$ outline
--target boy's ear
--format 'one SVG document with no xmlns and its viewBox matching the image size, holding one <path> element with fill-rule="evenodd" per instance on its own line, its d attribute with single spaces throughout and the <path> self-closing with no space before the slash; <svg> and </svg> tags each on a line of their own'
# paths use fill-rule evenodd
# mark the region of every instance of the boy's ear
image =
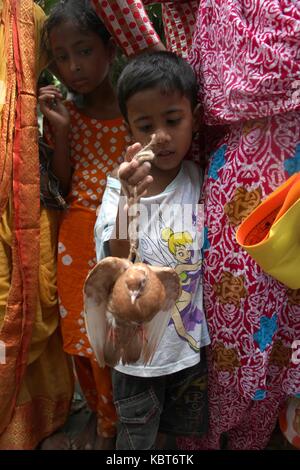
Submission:
<svg viewBox="0 0 300 470">
<path fill-rule="evenodd" d="M 199 128 L 202 121 L 202 108 L 200 104 L 200 103 L 194 108 L 193 115 L 193 132 L 195 133 L 199 131 Z"/>
</svg>

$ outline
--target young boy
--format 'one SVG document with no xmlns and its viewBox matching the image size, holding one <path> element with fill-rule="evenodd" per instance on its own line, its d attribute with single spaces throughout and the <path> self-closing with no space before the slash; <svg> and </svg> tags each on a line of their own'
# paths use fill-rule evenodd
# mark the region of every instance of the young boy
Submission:
<svg viewBox="0 0 300 470">
<path fill-rule="evenodd" d="M 139 225 L 139 254 L 142 262 L 154 265 L 173 267 L 180 277 L 182 285 L 182 293 L 177 302 L 166 330 L 150 364 L 144 366 L 141 361 L 128 365 L 118 364 L 112 372 L 113 394 L 119 420 L 116 449 L 149 449 L 154 448 L 158 432 L 170 435 L 200 436 L 206 431 L 207 420 L 206 371 L 204 347 L 210 343 L 202 303 L 201 246 L 202 229 L 198 204 L 202 179 L 201 171 L 193 162 L 183 161 L 191 145 L 193 133 L 197 130 L 199 119 L 197 105 L 197 85 L 192 69 L 184 60 L 169 52 L 159 52 L 134 58 L 124 69 L 118 82 L 118 96 L 120 108 L 135 142 L 127 151 L 127 161 L 120 166 L 118 174 L 127 193 L 136 184 L 141 198 Z M 127 258 L 129 251 L 128 239 L 115 239 L 115 225 L 119 223 L 121 184 L 117 178 L 108 177 L 106 190 L 95 228 L 98 261 L 109 255 Z M 132 158 L 140 148 L 149 142 L 152 134 L 156 134 L 157 142 L 154 162 L 141 165 Z"/>
</svg>

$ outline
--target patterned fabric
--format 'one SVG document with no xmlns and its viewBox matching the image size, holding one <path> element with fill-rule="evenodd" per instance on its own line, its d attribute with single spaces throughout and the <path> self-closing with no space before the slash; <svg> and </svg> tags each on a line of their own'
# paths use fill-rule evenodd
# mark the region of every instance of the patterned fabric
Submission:
<svg viewBox="0 0 300 470">
<path fill-rule="evenodd" d="M 210 349 L 209 374 L 209 404 L 210 428 L 207 437 L 200 440 L 179 440 L 179 447 L 194 449 L 219 449 L 221 433 L 228 432 L 228 449 L 264 449 L 275 426 L 279 410 L 287 396 L 297 395 L 300 389 L 300 367 L 291 362 L 292 342 L 300 336 L 300 292 L 286 289 L 283 285 L 263 273 L 255 262 L 235 242 L 235 233 L 238 225 L 261 200 L 292 174 L 286 168 L 300 169 L 298 151 L 300 139 L 300 113 L 292 112 L 273 117 L 232 125 L 220 146 L 211 156 L 203 196 L 206 209 L 206 238 L 204 254 L 204 292 L 205 310 L 212 342 Z"/>
<path fill-rule="evenodd" d="M 84 357 L 74 356 L 74 362 L 79 383 L 89 407 L 97 416 L 97 435 L 106 438 L 110 438 L 115 436 L 116 432 L 117 417 L 112 395 L 111 375 L 111 371 L 108 367 L 100 368 L 95 360 Z"/>
<path fill-rule="evenodd" d="M 58 260 L 58 287 L 59 291 L 61 320 L 65 350 L 70 354 L 91 357 L 92 353 L 84 326 L 82 290 L 86 276 L 96 263 L 96 256 L 93 236 L 96 219 L 96 210 L 101 202 L 106 183 L 106 177 L 120 162 L 130 139 L 125 128 L 122 118 L 111 120 L 99 120 L 88 117 L 80 112 L 73 102 L 69 101 L 65 103 L 70 115 L 71 123 L 70 146 L 70 156 L 73 169 L 71 192 L 67 198 L 69 208 L 63 215 L 60 226 L 59 235 Z M 50 141 L 49 130 L 46 126 L 46 138 Z"/>
<path fill-rule="evenodd" d="M 209 124 L 220 124 L 269 116 L 299 108 L 299 79 L 300 67 L 298 46 L 300 38 L 300 2 L 287 0 L 237 0 L 202 0 L 199 7 L 199 14 L 189 61 L 194 66 L 201 84 L 201 98 L 204 103 L 206 119 Z"/>
<path fill-rule="evenodd" d="M 192 40 L 198 9 L 199 0 L 192 0 L 194 1 L 176 2 L 168 2 L 162 5 L 162 15 L 167 49 L 183 57 L 187 57 L 192 44 Z M 149 3 L 144 1 L 144 4 Z"/>
<path fill-rule="evenodd" d="M 285 167 L 286 161 L 292 157 L 297 159 L 296 148 L 300 141 L 300 118 L 298 113 L 290 113 L 263 120 L 249 122 L 232 126 L 224 141 L 224 159 L 220 160 L 217 168 L 212 172 L 219 149 L 212 155 L 203 196 L 206 203 L 206 215 L 207 237 L 205 255 L 205 275 L 206 309 L 214 350 L 215 367 L 218 372 L 220 383 L 224 382 L 223 372 L 232 372 L 225 380 L 245 397 L 254 398 L 256 390 L 268 390 L 267 378 L 271 354 L 275 361 L 272 365 L 272 372 L 280 373 L 283 379 L 282 390 L 288 394 L 294 395 L 300 387 L 300 369 L 290 363 L 291 343 L 300 336 L 300 304 L 291 303 L 285 287 L 263 273 L 255 263 L 237 244 L 235 240 L 236 228 L 260 201 L 288 177 Z M 284 364 L 274 359 L 274 347 L 280 343 L 282 350 L 289 353 Z"/>
<path fill-rule="evenodd" d="M 39 292 L 35 314 L 35 321 L 32 329 L 30 345 L 27 358 L 26 372 L 18 390 L 17 402 L 14 406 L 10 422 L 4 431 L 0 433 L 0 449 L 16 450 L 34 449 L 40 441 L 51 434 L 65 424 L 68 416 L 73 390 L 73 378 L 72 367 L 67 356 L 63 351 L 59 322 L 58 303 L 56 281 L 56 267 L 58 212 L 41 209 L 40 222 Z M 4 317 L 11 280 L 11 254 L 12 232 L 11 228 L 12 214 L 10 203 L 0 223 L 0 323 Z M 11 398 L 10 381 L 4 374 L 6 366 L 0 362 L 1 380 L 1 398 L 0 411 L 2 419 L 9 408 L 7 400 Z M 12 376 L 16 376 L 16 369 L 12 369 Z M 10 353 L 9 365 L 14 354 Z M 11 332 L 11 344 L 15 338 Z M 17 317 L 13 320 L 17 323 Z"/>
<path fill-rule="evenodd" d="M 126 1 L 122 0 L 102 1 L 104 0 L 91 0 L 92 5 L 94 6 L 98 14 L 108 29 L 113 35 L 119 46 L 124 50 L 127 55 L 131 55 L 148 48 L 154 46 L 159 43 L 159 38 L 152 26 L 141 1 L 131 0 Z"/>
<path fill-rule="evenodd" d="M 270 392 L 266 398 L 263 391 L 257 391 L 255 400 L 249 400 L 245 397 L 241 396 L 239 392 L 225 385 L 224 386 L 217 381 L 211 364 L 213 359 L 210 352 L 208 359 L 210 365 L 208 379 L 208 387 L 215 392 L 210 395 L 209 410 L 210 426 L 208 438 L 177 438 L 177 446 L 185 450 L 206 449 L 219 449 L 220 445 L 220 433 L 227 433 L 227 448 L 233 450 L 259 450 L 264 449 L 267 445 L 270 437 L 270 433 L 274 428 L 276 424 L 279 411 L 285 402 L 286 396 L 277 380 L 269 383 Z"/>
<path fill-rule="evenodd" d="M 100 369 L 95 360 L 87 336 L 84 322 L 82 290 L 88 272 L 96 265 L 96 258 L 93 233 L 96 220 L 96 210 L 101 202 L 106 182 L 106 177 L 122 160 L 123 154 L 130 140 L 124 125 L 122 118 L 111 120 L 99 120 L 88 117 L 80 112 L 73 102 L 65 102 L 70 113 L 71 125 L 70 141 L 71 161 L 73 168 L 72 184 L 70 193 L 67 199 L 70 208 L 63 214 L 59 231 L 58 260 L 58 288 L 60 303 L 61 324 L 65 351 L 75 356 L 83 356 L 91 360 L 81 363 L 77 361 L 76 365 L 80 371 L 79 377 L 83 392 L 88 401 L 92 393 L 97 399 L 97 405 L 93 405 L 92 409 L 98 412 L 99 421 L 98 428 L 104 438 L 115 435 L 115 412 L 111 395 L 111 381 L 108 369 Z M 47 140 L 52 141 L 47 125 L 45 130 Z M 85 373 L 82 369 L 90 362 Z"/>
<path fill-rule="evenodd" d="M 150 0 L 138 1 L 140 0 L 113 0 L 109 1 L 91 0 L 98 14 L 115 38 L 118 44 L 125 52 L 128 56 L 158 44 L 160 40 L 151 24 L 144 6 L 150 5 L 154 3 L 163 3 L 162 10 L 162 15 L 167 49 L 186 57 L 191 46 L 199 0 L 188 1 L 184 0 L 172 2 L 165 1 L 157 2 Z"/>
</svg>

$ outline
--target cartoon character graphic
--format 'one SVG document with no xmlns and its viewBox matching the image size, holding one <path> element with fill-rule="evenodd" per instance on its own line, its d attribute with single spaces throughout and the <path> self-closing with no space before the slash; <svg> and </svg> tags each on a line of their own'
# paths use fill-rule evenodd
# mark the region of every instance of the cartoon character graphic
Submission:
<svg viewBox="0 0 300 470">
<path fill-rule="evenodd" d="M 192 349 L 199 350 L 199 346 L 190 333 L 194 330 L 196 325 L 202 322 L 203 315 L 200 309 L 192 303 L 192 298 L 198 286 L 201 269 L 202 261 L 200 260 L 193 262 L 194 250 L 192 249 L 193 239 L 191 235 L 188 231 L 174 233 L 171 228 L 164 228 L 161 232 L 161 237 L 163 241 L 167 243 L 168 249 L 176 261 L 174 268 L 181 280 L 182 289 L 182 293 L 175 306 L 172 316 L 177 333 L 191 345 Z"/>
</svg>

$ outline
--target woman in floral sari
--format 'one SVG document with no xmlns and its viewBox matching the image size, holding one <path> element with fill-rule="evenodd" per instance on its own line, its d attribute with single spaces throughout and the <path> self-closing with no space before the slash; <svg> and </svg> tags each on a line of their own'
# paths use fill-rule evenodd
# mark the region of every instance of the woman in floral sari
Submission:
<svg viewBox="0 0 300 470">
<path fill-rule="evenodd" d="M 70 365 L 63 351 L 58 324 L 58 312 L 56 282 L 56 237 L 57 217 L 56 212 L 40 208 L 39 164 L 37 140 L 38 136 L 36 109 L 36 82 L 44 61 L 39 54 L 40 32 L 44 19 L 44 14 L 32 0 L 0 0 L 0 211 L 0 370 L 0 449 L 33 449 L 43 439 L 64 424 L 68 415 L 73 387 Z"/>
</svg>

